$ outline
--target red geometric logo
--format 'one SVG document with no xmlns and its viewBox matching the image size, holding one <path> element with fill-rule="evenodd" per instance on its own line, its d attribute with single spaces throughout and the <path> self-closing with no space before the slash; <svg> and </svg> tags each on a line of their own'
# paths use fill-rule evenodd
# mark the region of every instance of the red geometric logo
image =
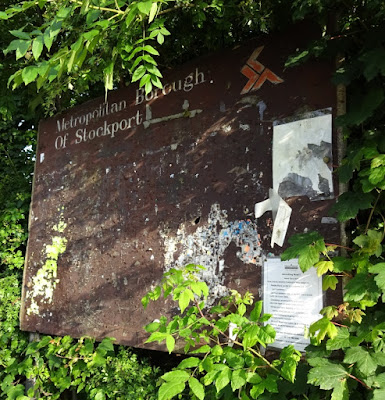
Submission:
<svg viewBox="0 0 385 400">
<path fill-rule="evenodd" d="M 241 69 L 241 73 L 249 79 L 249 80 L 240 93 L 243 94 L 260 89 L 263 84 L 267 80 L 274 84 L 279 84 L 285 81 L 279 77 L 269 69 L 267 68 L 257 60 L 258 56 L 263 51 L 264 46 L 261 46 L 254 51 L 248 60 L 245 66 Z"/>
</svg>

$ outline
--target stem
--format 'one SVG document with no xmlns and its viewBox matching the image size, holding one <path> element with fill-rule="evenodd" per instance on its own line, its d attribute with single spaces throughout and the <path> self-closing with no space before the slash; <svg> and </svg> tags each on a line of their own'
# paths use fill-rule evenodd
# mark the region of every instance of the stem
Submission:
<svg viewBox="0 0 385 400">
<path fill-rule="evenodd" d="M 347 375 L 351 378 L 362 384 L 365 388 L 369 390 L 373 390 L 372 388 L 368 386 L 362 381 L 356 377 L 348 373 Z"/>
<path fill-rule="evenodd" d="M 348 326 L 337 323 L 338 322 L 331 321 L 331 323 L 337 326 L 342 327 L 348 328 Z"/>
<path fill-rule="evenodd" d="M 367 222 L 365 230 L 365 234 L 366 234 L 369 228 L 370 223 L 374 213 L 374 211 L 376 207 L 382 193 L 382 191 L 380 191 L 377 197 L 373 207 L 372 208 Z"/>
<path fill-rule="evenodd" d="M 271 368 L 276 371 L 281 376 L 281 372 L 275 367 L 264 357 L 258 352 L 254 349 L 248 346 L 248 350 L 261 359 Z M 210 326 L 228 339 L 230 339 L 230 337 L 219 329 L 213 324 L 209 321 Z M 201 309 L 200 309 L 198 301 L 194 298 L 194 302 L 201 316 L 206 319 Z M 235 339 L 231 339 L 233 343 L 239 345 L 241 348 L 244 345 Z"/>
<path fill-rule="evenodd" d="M 345 249 L 350 251 L 354 251 L 354 249 L 352 249 L 352 248 L 341 245 L 334 244 L 330 243 L 325 243 L 326 246 L 333 246 Z"/>
</svg>

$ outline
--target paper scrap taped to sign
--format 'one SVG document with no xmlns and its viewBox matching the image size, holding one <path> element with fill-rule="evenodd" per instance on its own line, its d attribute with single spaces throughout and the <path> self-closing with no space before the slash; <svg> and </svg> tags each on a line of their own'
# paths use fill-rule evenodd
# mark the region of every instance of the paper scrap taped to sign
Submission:
<svg viewBox="0 0 385 400">
<path fill-rule="evenodd" d="M 282 247 L 284 242 L 289 223 L 292 210 L 288 204 L 279 196 L 275 190 L 269 188 L 269 198 L 262 202 L 255 204 L 255 218 L 260 218 L 264 213 L 268 211 L 272 211 L 273 219 L 274 223 L 271 241 L 271 247 L 274 247 L 274 243 Z"/>
<path fill-rule="evenodd" d="M 317 320 L 322 316 L 319 313 L 323 306 L 322 279 L 318 277 L 314 268 L 310 269 L 304 273 L 299 269 L 298 260 L 282 261 L 278 258 L 269 258 L 264 262 L 263 282 L 264 313 L 273 315 L 269 322 L 273 326 L 276 331 L 276 340 L 272 347 L 280 349 L 292 344 L 294 345 L 296 349 L 303 352 L 306 346 L 310 343 L 309 339 L 304 337 L 305 328 Z"/>
<path fill-rule="evenodd" d="M 273 129 L 273 187 L 283 199 L 294 196 L 307 196 L 312 200 L 324 199 L 333 197 L 333 188 L 331 164 L 332 156 L 332 114 L 318 116 L 323 112 L 314 112 L 317 116 L 283 124 L 276 124 Z"/>
</svg>

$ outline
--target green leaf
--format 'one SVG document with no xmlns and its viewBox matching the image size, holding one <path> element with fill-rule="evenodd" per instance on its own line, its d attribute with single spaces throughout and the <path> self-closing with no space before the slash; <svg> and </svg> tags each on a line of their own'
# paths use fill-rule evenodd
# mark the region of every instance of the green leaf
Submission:
<svg viewBox="0 0 385 400">
<path fill-rule="evenodd" d="M 35 59 L 36 60 L 38 60 L 42 52 L 44 43 L 44 39 L 43 36 L 39 36 L 35 38 L 32 43 L 32 52 Z"/>
<path fill-rule="evenodd" d="M 146 67 L 144 65 L 140 65 L 134 72 L 132 78 L 132 82 L 135 82 L 142 78 L 142 77 L 146 72 Z"/>
<path fill-rule="evenodd" d="M 169 334 L 166 338 L 166 345 L 169 352 L 171 354 L 175 347 L 175 340 L 173 336 Z"/>
<path fill-rule="evenodd" d="M 185 387 L 185 382 L 181 382 L 174 381 L 170 382 L 167 382 L 162 384 L 159 389 L 158 396 L 158 400 L 169 400 L 171 399 L 183 391 Z"/>
<path fill-rule="evenodd" d="M 336 337 L 338 332 L 336 327 L 328 318 L 324 317 L 323 318 L 317 321 L 312 324 L 311 325 L 309 329 L 310 334 L 311 334 L 316 337 L 318 343 L 319 343 L 327 336 L 331 337 L 332 338 Z"/>
<path fill-rule="evenodd" d="M 231 379 L 231 387 L 233 391 L 234 391 L 240 388 L 246 384 L 247 379 L 247 375 L 244 369 L 238 369 L 233 371 Z"/>
<path fill-rule="evenodd" d="M 247 328 L 243 337 L 243 341 L 242 342 L 244 350 L 247 350 L 247 348 L 251 348 L 258 342 L 258 338 L 261 328 L 257 325 L 252 325 Z"/>
<path fill-rule="evenodd" d="M 22 74 L 23 82 L 27 85 L 32 82 L 37 78 L 38 74 L 38 67 L 34 66 L 30 66 L 28 67 L 27 67 L 22 70 Z"/>
<path fill-rule="evenodd" d="M 337 212 L 338 216 L 338 220 L 342 222 L 356 217 L 359 211 L 371 208 L 372 206 L 373 196 L 369 193 L 347 192 L 340 195 L 337 202 L 332 208 L 332 212 Z"/>
<path fill-rule="evenodd" d="M 190 300 L 194 300 L 194 296 L 191 290 L 190 289 L 186 289 L 182 292 L 181 292 L 178 300 L 180 311 L 181 309 L 181 313 L 183 313 L 185 309 L 189 306 L 190 302 Z"/>
<path fill-rule="evenodd" d="M 159 55 L 159 52 L 153 47 L 149 45 L 147 45 L 143 47 L 143 51 L 145 51 L 153 55 Z"/>
<path fill-rule="evenodd" d="M 325 291 L 329 289 L 335 290 L 338 283 L 338 280 L 336 276 L 331 275 L 327 275 L 323 277 L 322 288 L 323 291 Z"/>
<path fill-rule="evenodd" d="M 151 7 L 149 15 L 149 23 L 151 23 L 154 19 L 156 15 L 158 9 L 157 2 L 153 2 Z"/>
<path fill-rule="evenodd" d="M 145 343 L 149 343 L 151 342 L 158 341 L 159 343 L 164 340 L 165 340 L 168 335 L 168 333 L 155 332 L 150 335 L 150 336 L 146 341 Z"/>
<path fill-rule="evenodd" d="M 298 256 L 300 257 L 298 261 L 301 269 L 304 273 L 306 271 L 316 264 L 319 260 L 319 253 L 327 250 L 323 239 L 317 232 L 310 232 L 303 234 L 297 234 L 290 237 L 289 242 L 292 246 L 287 249 L 282 253 L 281 258 L 283 260 L 289 260 Z"/>
<path fill-rule="evenodd" d="M 108 90 L 112 90 L 113 88 L 113 75 L 114 65 L 114 61 L 110 61 L 107 66 L 103 71 L 104 73 L 105 88 L 106 94 Z"/>
<path fill-rule="evenodd" d="M 149 14 L 152 8 L 152 0 L 146 0 L 148 1 L 143 1 L 138 3 L 137 6 L 140 12 L 146 15 L 150 15 Z"/>
<path fill-rule="evenodd" d="M 345 357 L 343 362 L 349 364 L 355 363 L 358 369 L 364 376 L 368 376 L 375 372 L 377 368 L 377 363 L 373 359 L 370 353 L 363 347 L 359 346 L 360 347 L 355 347 L 347 349 Z"/>
<path fill-rule="evenodd" d="M 161 376 L 162 379 L 167 382 L 186 382 L 189 378 L 190 376 L 188 372 L 181 370 L 176 370 L 168 372 Z"/>
<path fill-rule="evenodd" d="M 218 392 L 228 385 L 230 381 L 231 377 L 231 371 L 226 365 L 225 367 L 219 374 L 216 379 L 215 384 L 217 391 Z"/>
<path fill-rule="evenodd" d="M 194 395 L 200 400 L 204 400 L 205 396 L 205 391 L 204 387 L 196 378 L 192 377 L 190 377 L 188 381 L 189 386 Z"/>
<path fill-rule="evenodd" d="M 132 23 L 136 17 L 137 15 L 137 8 L 136 4 L 131 4 L 130 7 L 131 7 L 129 12 L 128 12 L 127 16 L 125 20 L 126 27 L 129 27 Z"/>
<path fill-rule="evenodd" d="M 261 314 L 263 306 L 263 301 L 257 301 L 255 304 L 253 309 L 250 314 L 250 320 L 254 322 L 258 321 L 259 318 Z"/>
<path fill-rule="evenodd" d="M 365 63 L 364 74 L 365 77 L 369 82 L 379 74 L 385 75 L 385 49 L 382 47 L 378 47 L 365 52 L 359 59 Z"/>
<path fill-rule="evenodd" d="M 308 383 L 318 386 L 323 390 L 330 390 L 335 388 L 340 385 L 341 380 L 346 379 L 348 374 L 344 367 L 338 364 L 335 364 L 330 361 L 326 359 L 318 359 L 310 359 L 308 363 L 314 367 L 309 370 L 308 376 Z"/>
<path fill-rule="evenodd" d="M 11 51 L 16 51 L 16 60 L 17 60 L 25 56 L 31 44 L 31 41 L 21 40 L 13 40 L 9 45 L 4 52 L 6 54 L 10 52 Z"/>
<path fill-rule="evenodd" d="M 164 35 L 162 33 L 158 33 L 157 37 L 157 41 L 161 46 L 164 42 Z"/>
<path fill-rule="evenodd" d="M 24 32 L 21 30 L 12 30 L 10 31 L 9 31 L 12 35 L 20 39 L 29 41 L 31 39 L 30 34 L 26 33 L 28 32 Z"/>
<path fill-rule="evenodd" d="M 340 328 L 337 328 L 337 334 L 333 339 L 329 339 L 326 344 L 327 351 L 328 350 L 336 350 L 345 348 L 350 347 L 350 334 L 348 329 L 344 327 Z"/>
<path fill-rule="evenodd" d="M 179 364 L 177 368 L 180 369 L 193 368 L 198 366 L 200 362 L 200 359 L 196 357 L 190 357 L 183 360 Z"/>
<path fill-rule="evenodd" d="M 341 379 L 338 384 L 335 385 L 332 393 L 331 400 L 349 400 L 349 390 L 346 379 Z"/>
<path fill-rule="evenodd" d="M 98 345 L 97 349 L 103 350 L 107 352 L 112 351 L 114 351 L 114 348 L 113 343 L 114 339 L 108 338 L 104 338 L 100 344 Z"/>
<path fill-rule="evenodd" d="M 317 270 L 317 274 L 319 277 L 328 272 L 329 271 L 333 271 L 333 263 L 332 261 L 328 261 L 322 260 L 315 264 L 314 266 Z"/>
<path fill-rule="evenodd" d="M 369 272 L 377 275 L 374 279 L 378 287 L 384 292 L 385 292 L 385 263 L 379 263 L 369 268 Z"/>
</svg>

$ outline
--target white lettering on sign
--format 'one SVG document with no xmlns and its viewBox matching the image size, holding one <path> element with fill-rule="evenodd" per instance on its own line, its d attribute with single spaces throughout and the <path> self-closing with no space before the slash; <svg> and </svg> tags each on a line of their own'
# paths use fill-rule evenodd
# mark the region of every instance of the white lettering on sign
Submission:
<svg viewBox="0 0 385 400">
<path fill-rule="evenodd" d="M 113 104 L 106 103 L 100 104 L 98 108 L 94 109 L 94 110 L 82 115 L 74 117 L 73 114 L 67 121 L 64 117 L 60 120 L 57 120 L 57 132 L 61 132 L 82 125 L 89 125 L 90 122 L 114 113 L 119 112 L 126 108 L 128 103 L 124 100 L 117 103 L 111 103 Z"/>
<path fill-rule="evenodd" d="M 65 149 L 70 144 L 78 144 L 93 140 L 97 138 L 105 137 L 114 138 L 118 132 L 131 129 L 143 124 L 143 115 L 139 110 L 135 110 L 131 117 L 127 117 L 117 121 L 111 122 L 107 122 L 106 117 L 114 113 L 118 113 L 127 108 L 127 102 L 123 100 L 119 102 L 107 103 L 102 103 L 91 111 L 75 116 L 63 117 L 56 121 L 57 135 L 54 145 L 56 150 Z M 165 96 L 171 93 L 180 91 L 189 92 L 196 86 L 206 82 L 205 74 L 197 68 L 183 79 L 176 80 L 170 83 L 166 83 L 162 89 L 154 89 L 150 93 L 146 94 L 143 88 L 136 90 L 135 105 L 155 99 L 162 95 Z M 188 107 L 183 111 L 185 112 L 154 119 L 149 115 L 150 109 L 146 107 L 146 115 L 145 128 L 154 123 L 171 120 L 177 118 L 188 116 L 191 118 L 203 111 L 201 110 L 194 110 L 188 111 Z M 75 141 L 67 131 L 71 129 L 76 129 L 75 134 Z M 93 127 L 98 125 L 97 129 Z"/>
<path fill-rule="evenodd" d="M 192 90 L 194 86 L 198 85 L 202 83 L 206 82 L 205 77 L 203 72 L 200 72 L 197 67 L 194 72 L 192 72 L 183 79 L 180 79 L 171 83 L 166 83 L 162 89 L 157 89 L 153 90 L 147 94 L 145 94 L 145 90 L 142 88 L 136 89 L 136 100 L 135 104 L 138 105 L 144 101 L 148 102 L 149 101 L 157 98 L 161 93 L 165 96 L 173 92 L 181 91 L 188 92 Z"/>
</svg>

